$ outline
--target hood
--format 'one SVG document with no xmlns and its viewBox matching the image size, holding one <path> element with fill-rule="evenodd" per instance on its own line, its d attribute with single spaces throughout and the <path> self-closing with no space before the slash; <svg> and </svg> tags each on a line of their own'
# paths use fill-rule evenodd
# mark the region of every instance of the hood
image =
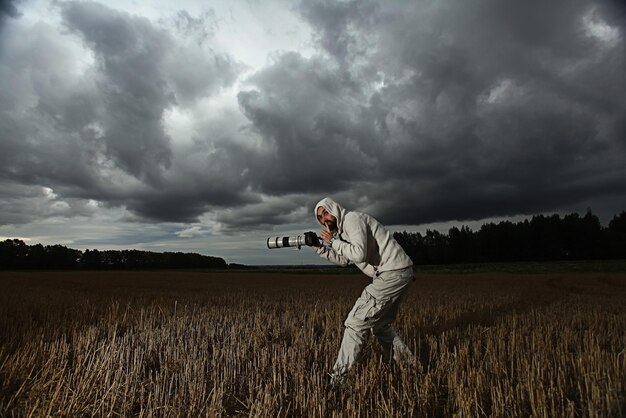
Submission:
<svg viewBox="0 0 626 418">
<path fill-rule="evenodd" d="M 346 209 L 342 206 L 329 197 L 326 197 L 318 202 L 314 210 L 314 215 L 316 220 L 324 227 L 317 219 L 317 211 L 319 207 L 323 207 L 332 215 L 337 219 L 337 226 L 339 234 L 343 231 L 343 221 L 346 211 Z"/>
</svg>

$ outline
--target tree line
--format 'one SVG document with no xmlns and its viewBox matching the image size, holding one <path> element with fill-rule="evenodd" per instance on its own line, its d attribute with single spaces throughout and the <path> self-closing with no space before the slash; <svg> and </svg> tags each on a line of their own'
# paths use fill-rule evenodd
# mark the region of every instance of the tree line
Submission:
<svg viewBox="0 0 626 418">
<path fill-rule="evenodd" d="M 584 217 L 576 214 L 544 216 L 540 215 L 515 223 L 508 221 L 484 224 L 478 231 L 472 231 L 468 226 L 452 227 L 447 234 L 428 229 L 424 235 L 418 232 L 397 232 L 393 235 L 415 264 L 441 264 L 530 261 L 626 259 L 626 212 L 615 215 L 606 228 L 602 226 L 597 216 L 588 210 Z M 136 250 L 87 250 L 83 252 L 60 245 L 29 245 L 18 239 L 8 239 L 0 242 L 0 269 L 88 269 L 93 270 L 116 269 L 174 269 L 199 268 L 220 269 L 245 267 L 238 265 L 228 265 L 222 258 L 191 253 L 171 252 L 160 253 Z"/>
<path fill-rule="evenodd" d="M 136 250 L 87 250 L 83 252 L 60 245 L 49 245 L 45 246 L 41 244 L 29 245 L 18 239 L 8 239 L 0 242 L 0 269 L 21 269 L 52 270 L 61 269 L 65 270 L 84 269 L 95 270 L 118 269 L 172 269 L 195 268 L 223 269 L 229 267 L 223 258 L 202 255 L 194 253 L 168 252 L 161 253 Z"/>
<path fill-rule="evenodd" d="M 418 232 L 395 232 L 394 237 L 404 249 L 415 264 L 439 264 L 491 262 L 581 260 L 626 259 L 626 211 L 614 216 L 607 227 L 602 226 L 597 216 L 589 210 L 583 217 L 578 214 L 569 214 L 562 217 L 556 214 L 551 216 L 538 215 L 526 220 L 515 223 L 508 221 L 484 224 L 475 232 L 466 226 L 452 228 L 445 234 L 428 229 L 424 235 Z"/>
</svg>

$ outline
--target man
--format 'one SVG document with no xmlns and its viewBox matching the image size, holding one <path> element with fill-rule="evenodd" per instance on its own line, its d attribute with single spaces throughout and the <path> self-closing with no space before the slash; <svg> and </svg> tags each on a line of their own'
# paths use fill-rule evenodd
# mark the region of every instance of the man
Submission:
<svg viewBox="0 0 626 418">
<path fill-rule="evenodd" d="M 413 279 L 412 261 L 393 237 L 377 220 L 367 214 L 347 210 L 329 197 L 321 200 L 315 207 L 316 220 L 324 227 L 321 237 L 325 244 L 317 243 L 317 253 L 322 257 L 336 264 L 344 266 L 353 263 L 374 280 L 364 290 L 345 320 L 345 329 L 338 357 L 331 374 L 331 384 L 337 390 L 344 385 L 346 373 L 358 361 L 361 350 L 369 331 L 375 335 L 382 346 L 387 361 L 393 360 L 414 364 L 415 360 L 410 350 L 398 336 L 390 324 L 396 316 L 401 301 Z"/>
</svg>

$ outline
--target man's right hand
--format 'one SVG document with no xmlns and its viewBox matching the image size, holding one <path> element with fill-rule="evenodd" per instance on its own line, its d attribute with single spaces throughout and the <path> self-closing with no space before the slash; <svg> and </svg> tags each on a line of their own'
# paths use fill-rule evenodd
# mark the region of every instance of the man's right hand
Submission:
<svg viewBox="0 0 626 418">
<path fill-rule="evenodd" d="M 318 237 L 314 232 L 310 231 L 309 232 L 305 232 L 305 244 L 312 247 L 316 247 L 318 248 L 322 246 L 322 245 Z"/>
</svg>

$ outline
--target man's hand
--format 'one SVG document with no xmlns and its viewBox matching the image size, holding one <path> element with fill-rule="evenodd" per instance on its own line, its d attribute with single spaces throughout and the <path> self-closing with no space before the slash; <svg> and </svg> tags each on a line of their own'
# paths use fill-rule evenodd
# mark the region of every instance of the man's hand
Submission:
<svg viewBox="0 0 626 418">
<path fill-rule="evenodd" d="M 317 235 L 313 231 L 309 231 L 304 233 L 305 237 L 305 244 L 308 246 L 320 248 L 322 245 Z"/>
<path fill-rule="evenodd" d="M 330 241 L 333 236 L 332 232 L 329 230 L 327 226 L 321 232 L 321 236 L 322 240 L 326 241 Z"/>
</svg>

